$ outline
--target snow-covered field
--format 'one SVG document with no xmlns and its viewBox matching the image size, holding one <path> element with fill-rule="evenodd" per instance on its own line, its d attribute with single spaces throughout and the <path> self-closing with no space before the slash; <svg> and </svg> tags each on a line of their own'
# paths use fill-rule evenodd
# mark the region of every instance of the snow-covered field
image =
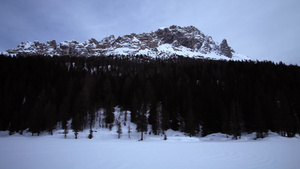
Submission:
<svg viewBox="0 0 300 169">
<path fill-rule="evenodd" d="M 138 133 L 133 133 L 130 140 L 126 132 L 122 135 L 121 139 L 117 139 L 116 131 L 98 130 L 93 139 L 87 139 L 88 130 L 79 134 L 79 139 L 75 140 L 73 133 L 69 133 L 67 139 L 64 139 L 63 135 L 56 131 L 54 135 L 29 136 L 29 133 L 22 136 L 18 134 L 12 136 L 8 136 L 7 132 L 0 132 L 0 169 L 104 169 L 162 169 L 224 169 L 228 168 L 233 169 L 250 169 L 254 168 L 263 169 L 300 169 L 300 140 L 299 136 L 292 138 L 283 138 L 274 133 L 270 133 L 269 137 L 261 140 L 253 140 L 254 134 L 244 135 L 240 140 L 234 141 L 222 134 L 213 134 L 203 138 L 197 137 L 187 137 L 178 132 L 168 131 L 168 140 L 164 141 L 162 136 L 153 136 L 145 135 L 145 141 L 137 141 L 139 137 Z"/>
</svg>

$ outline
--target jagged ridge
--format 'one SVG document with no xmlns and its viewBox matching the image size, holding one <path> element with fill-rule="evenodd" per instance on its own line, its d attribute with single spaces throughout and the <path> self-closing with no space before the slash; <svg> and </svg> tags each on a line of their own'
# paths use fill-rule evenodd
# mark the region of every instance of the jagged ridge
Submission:
<svg viewBox="0 0 300 169">
<path fill-rule="evenodd" d="M 247 56 L 236 54 L 232 48 L 228 44 L 225 38 L 220 45 L 213 40 L 211 36 L 205 35 L 194 26 L 182 27 L 173 25 L 168 28 L 161 28 L 156 31 L 153 31 L 149 33 L 143 33 L 139 34 L 133 33 L 129 35 L 120 36 L 116 38 L 112 35 L 99 41 L 93 38 L 87 41 L 80 43 L 76 41 L 65 41 L 57 44 L 55 40 L 49 41 L 45 43 L 41 43 L 37 41 L 33 42 L 22 43 L 13 49 L 7 50 L 7 53 L 11 54 L 26 53 L 31 54 L 54 55 L 84 56 L 115 55 L 146 55 L 154 57 L 169 57 L 175 55 L 179 55 L 189 57 L 211 58 L 218 59 L 231 59 L 240 60 L 249 59 Z"/>
</svg>

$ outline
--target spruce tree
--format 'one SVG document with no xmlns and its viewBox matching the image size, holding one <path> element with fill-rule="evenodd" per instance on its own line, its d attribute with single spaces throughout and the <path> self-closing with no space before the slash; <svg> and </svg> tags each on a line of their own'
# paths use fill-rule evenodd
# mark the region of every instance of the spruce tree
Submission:
<svg viewBox="0 0 300 169">
<path fill-rule="evenodd" d="M 69 112 L 69 108 L 70 104 L 69 97 L 65 97 L 62 102 L 59 109 L 59 113 L 61 117 L 62 125 L 63 130 L 64 128 L 64 138 L 66 138 L 68 133 L 68 124 Z"/>
<path fill-rule="evenodd" d="M 89 132 L 88 138 L 91 139 L 93 138 L 93 131 L 94 130 L 90 129 L 90 134 Z"/>
<path fill-rule="evenodd" d="M 130 138 L 130 134 L 132 131 L 131 132 L 130 122 L 128 125 L 128 137 L 130 140 L 131 136 Z"/>
<path fill-rule="evenodd" d="M 230 134 L 234 135 L 233 136 L 233 140 L 234 138 L 235 140 L 240 138 L 241 136 L 241 116 L 240 112 L 241 113 L 239 105 L 239 102 L 234 100 L 231 103 L 230 120 Z"/>
<path fill-rule="evenodd" d="M 71 126 L 72 124 L 72 127 L 75 137 L 76 140 L 78 136 L 78 133 L 81 129 L 81 122 L 82 124 L 81 120 L 83 119 L 80 119 L 80 115 L 78 113 L 73 117 L 72 121 Z"/>
<path fill-rule="evenodd" d="M 118 120 L 116 121 L 117 127 L 118 139 L 120 139 L 122 132 L 122 126 L 120 121 Z"/>
<path fill-rule="evenodd" d="M 143 139 L 143 133 L 147 131 L 147 119 L 146 114 L 147 110 L 145 104 L 144 106 L 143 104 L 142 109 L 138 110 L 137 119 L 137 126 L 136 130 L 139 132 L 141 132 L 141 137 L 140 141 L 143 141 L 144 137 Z"/>
<path fill-rule="evenodd" d="M 152 125 L 152 131 L 154 135 L 158 135 L 160 134 L 161 124 L 161 104 L 158 102 L 153 101 L 150 107 L 148 122 Z"/>
</svg>

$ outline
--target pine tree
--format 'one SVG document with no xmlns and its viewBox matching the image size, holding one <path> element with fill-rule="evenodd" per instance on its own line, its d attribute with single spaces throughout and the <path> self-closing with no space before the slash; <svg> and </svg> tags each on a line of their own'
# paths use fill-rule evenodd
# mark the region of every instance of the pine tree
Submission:
<svg viewBox="0 0 300 169">
<path fill-rule="evenodd" d="M 152 126 L 152 131 L 154 135 L 158 135 L 160 134 L 161 126 L 161 110 L 162 108 L 160 103 L 155 101 L 151 104 L 150 108 L 148 121 Z"/>
<path fill-rule="evenodd" d="M 51 134 L 49 135 L 53 135 L 53 129 L 55 129 L 55 121 L 56 123 L 55 119 L 56 111 L 56 106 L 54 105 L 49 101 L 46 105 L 44 110 L 46 121 L 46 125 L 47 131 Z"/>
<path fill-rule="evenodd" d="M 68 126 L 69 110 L 70 103 L 69 101 L 69 97 L 65 97 L 62 102 L 59 109 L 59 113 L 61 117 L 62 123 L 62 127 L 64 130 L 64 138 L 66 138 L 68 133 Z"/>
<path fill-rule="evenodd" d="M 165 134 L 165 130 L 166 131 L 168 130 L 170 126 L 169 122 L 170 122 L 169 118 L 169 114 L 167 110 L 162 106 L 160 107 L 162 107 L 161 110 L 161 126 L 162 134 Z"/>
<path fill-rule="evenodd" d="M 259 103 L 259 99 L 257 98 L 255 98 L 254 107 L 254 111 L 253 109 L 256 118 L 255 121 L 256 138 L 264 138 L 266 135 L 267 131 L 265 131 L 265 127 L 264 127 L 266 122 L 263 117 L 263 111 L 262 113 L 261 108 Z"/>
<path fill-rule="evenodd" d="M 131 131 L 130 122 L 128 125 L 128 138 L 132 138 L 130 136 Z"/>
<path fill-rule="evenodd" d="M 75 139 L 77 139 L 78 133 L 81 129 L 81 122 L 82 124 L 81 120 L 83 119 L 80 119 L 80 115 L 77 113 L 72 120 L 72 125 L 71 123 L 72 127 L 75 137 Z"/>
<path fill-rule="evenodd" d="M 104 83 L 103 86 L 103 95 L 104 105 L 105 111 L 104 111 L 106 127 L 109 127 L 110 131 L 112 129 L 113 123 L 115 119 L 114 114 L 114 100 L 111 86 L 111 82 L 110 79 L 107 78 Z"/>
<path fill-rule="evenodd" d="M 241 136 L 241 114 L 239 105 L 238 101 L 232 101 L 231 105 L 230 120 L 230 131 L 232 132 L 229 132 L 233 135 L 233 139 L 235 139 L 235 140 L 240 138 Z"/>
<path fill-rule="evenodd" d="M 33 107 L 31 111 L 29 122 L 29 131 L 33 133 L 32 134 L 33 136 L 36 132 L 39 137 L 40 132 L 44 130 L 45 130 L 45 119 L 46 121 L 44 110 L 46 109 L 44 108 L 47 101 L 47 95 L 45 90 L 42 90 L 39 95 L 35 105 Z"/>
<path fill-rule="evenodd" d="M 131 109 L 130 107 L 131 115 L 131 122 L 135 123 L 137 120 L 138 103 L 137 99 L 135 95 L 133 95 L 133 97 L 131 99 L 131 107 L 130 105 Z"/>
<path fill-rule="evenodd" d="M 104 111 L 105 119 L 106 127 L 109 127 L 110 131 L 112 129 L 114 120 L 115 120 L 114 114 L 113 111 L 114 113 L 114 108 L 110 107 L 106 108 Z"/>
<path fill-rule="evenodd" d="M 122 132 L 122 126 L 120 121 L 118 120 L 116 121 L 117 127 L 118 139 L 120 139 Z"/>
<path fill-rule="evenodd" d="M 183 107 L 185 112 L 186 112 L 185 123 L 185 129 L 184 129 L 186 133 L 188 133 L 190 137 L 196 135 L 197 127 L 195 120 L 194 114 L 192 106 L 192 98 L 190 90 L 188 90 L 185 98 L 184 99 Z"/>
<path fill-rule="evenodd" d="M 63 135 L 64 133 L 64 137 L 66 140 L 67 136 L 68 132 L 69 132 L 68 128 L 67 123 L 66 124 L 63 128 L 64 130 Z"/>
<path fill-rule="evenodd" d="M 89 132 L 88 138 L 91 139 L 93 138 L 93 131 L 94 130 L 90 129 L 90 134 Z"/>
<path fill-rule="evenodd" d="M 185 132 L 189 134 L 190 138 L 191 137 L 196 135 L 197 127 L 196 125 L 194 116 L 192 110 L 189 108 L 187 111 L 187 119 L 185 125 Z"/>
<path fill-rule="evenodd" d="M 136 130 L 139 132 L 141 132 L 141 137 L 140 141 L 143 141 L 144 137 L 143 139 L 143 133 L 147 131 L 147 120 L 146 113 L 147 109 L 145 105 L 143 105 L 141 110 L 138 110 L 137 121 L 137 126 Z"/>
</svg>

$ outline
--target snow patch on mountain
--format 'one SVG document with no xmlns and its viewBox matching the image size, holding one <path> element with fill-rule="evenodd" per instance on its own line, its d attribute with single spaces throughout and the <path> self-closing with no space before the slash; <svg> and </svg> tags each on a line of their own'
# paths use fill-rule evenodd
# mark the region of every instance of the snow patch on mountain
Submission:
<svg viewBox="0 0 300 169">
<path fill-rule="evenodd" d="M 145 55 L 153 57 L 164 57 L 166 58 L 175 56 L 179 56 L 199 58 L 230 60 L 251 60 L 248 56 L 236 53 L 228 44 L 225 38 L 220 45 L 212 39 L 212 37 L 204 34 L 194 26 L 182 27 L 174 25 L 167 28 L 159 28 L 158 30 L 146 33 L 137 34 L 133 33 L 129 35 L 120 36 L 116 38 L 112 35 L 99 41 L 93 38 L 81 43 L 74 40 L 61 42 L 58 45 L 55 40 L 49 41 L 45 43 L 41 43 L 37 41 L 31 42 L 23 42 L 15 48 L 6 51 L 10 55 L 23 54 L 54 55 L 63 56 L 61 55 L 76 56 L 83 56 L 87 57 L 91 56 L 110 55 Z"/>
</svg>

